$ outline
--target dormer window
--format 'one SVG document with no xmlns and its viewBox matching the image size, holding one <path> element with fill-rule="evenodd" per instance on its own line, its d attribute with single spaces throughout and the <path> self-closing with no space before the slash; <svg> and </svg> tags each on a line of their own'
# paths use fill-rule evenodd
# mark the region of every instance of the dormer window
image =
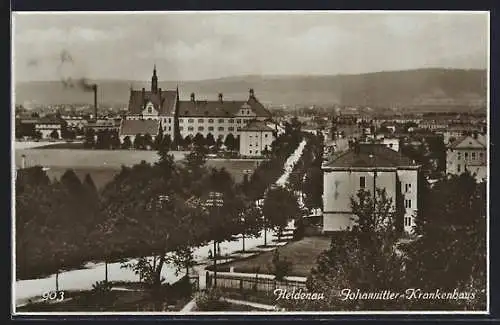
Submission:
<svg viewBox="0 0 500 325">
<path fill-rule="evenodd" d="M 148 107 L 148 114 L 152 114 L 152 108 L 150 107 Z"/>
</svg>

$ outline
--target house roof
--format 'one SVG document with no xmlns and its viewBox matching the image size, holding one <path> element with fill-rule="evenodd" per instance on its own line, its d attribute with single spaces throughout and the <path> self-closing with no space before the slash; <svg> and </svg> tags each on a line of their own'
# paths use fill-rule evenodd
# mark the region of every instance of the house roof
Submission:
<svg viewBox="0 0 500 325">
<path fill-rule="evenodd" d="M 157 120 L 124 120 L 120 128 L 120 135 L 131 136 L 129 135 L 145 134 L 149 134 L 155 137 L 159 132 L 160 122 Z"/>
<path fill-rule="evenodd" d="M 36 124 L 64 124 L 65 122 L 64 120 L 55 116 L 47 116 L 41 118 L 36 121 Z"/>
<path fill-rule="evenodd" d="M 175 111 L 175 106 L 177 98 L 177 90 L 167 90 L 155 93 L 149 91 L 135 90 L 131 90 L 130 94 L 129 105 L 128 110 L 130 114 L 141 114 L 143 110 L 146 103 L 151 102 L 160 115 L 174 115 Z"/>
<path fill-rule="evenodd" d="M 460 137 L 450 144 L 449 147 L 451 149 L 486 149 L 486 140 L 485 136 L 481 135 L 478 135 L 477 139 L 472 136 L 464 136 Z"/>
<path fill-rule="evenodd" d="M 179 115 L 183 117 L 234 117 L 245 104 L 259 117 L 271 117 L 271 113 L 254 97 L 252 96 L 246 101 L 179 101 Z"/>
<path fill-rule="evenodd" d="M 405 167 L 417 167 L 417 164 L 404 155 L 389 148 L 382 144 L 358 144 L 357 148 L 352 148 L 345 152 L 333 156 L 328 162 L 324 164 L 324 167 L 363 168 L 371 168 L 378 167 L 382 168 Z"/>
<path fill-rule="evenodd" d="M 239 131 L 270 131 L 270 132 L 274 131 L 274 129 L 267 125 L 268 124 L 262 121 L 252 121 L 246 126 L 240 129 L 242 130 Z"/>
</svg>

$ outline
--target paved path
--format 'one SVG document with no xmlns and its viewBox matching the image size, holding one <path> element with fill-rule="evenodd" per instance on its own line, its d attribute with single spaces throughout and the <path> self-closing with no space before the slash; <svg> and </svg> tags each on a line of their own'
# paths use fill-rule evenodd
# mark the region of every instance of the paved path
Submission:
<svg viewBox="0 0 500 325">
<path fill-rule="evenodd" d="M 244 305 L 260 309 L 272 311 L 276 310 L 276 307 L 272 305 L 268 305 L 254 302 L 239 300 L 232 299 L 226 298 L 221 298 L 227 302 L 232 303 L 230 304 Z"/>
<path fill-rule="evenodd" d="M 92 263 L 88 262 L 82 269 L 66 271 L 59 273 L 59 288 L 64 291 L 75 290 L 86 290 L 91 289 L 93 284 L 104 279 L 105 271 L 105 267 L 104 263 Z M 40 297 L 44 291 L 54 290 L 55 284 L 55 273 L 49 277 L 34 279 L 16 281 L 14 294 L 16 301 L 16 305 L 20 305 L 31 299 Z M 120 262 L 108 264 L 108 273 L 110 281 L 138 281 L 139 277 L 131 269 L 123 269 Z M 275 184 L 284 186 L 288 180 L 289 173 L 302 154 L 306 141 L 302 141 L 299 146 L 286 162 L 285 167 L 285 172 Z M 221 254 L 230 256 L 234 252 L 241 249 L 242 245 L 241 235 L 238 235 L 238 240 L 229 242 L 220 243 Z M 165 278 L 167 283 L 174 283 L 180 279 L 184 274 L 176 274 L 174 265 L 167 264 L 163 267 L 161 275 Z M 196 261 L 206 260 L 208 253 L 214 245 L 212 243 L 195 249 L 193 254 Z M 263 231 L 258 238 L 245 238 L 245 245 L 247 249 L 252 250 L 263 244 Z M 199 264 L 194 269 L 200 276 L 199 281 L 201 288 L 205 285 L 205 268 L 208 264 Z M 271 243 L 278 237 L 272 232 L 268 230 L 267 237 L 268 242 Z M 293 221 L 289 224 L 288 228 L 294 229 Z M 129 262 L 136 260 L 132 259 Z"/>
</svg>

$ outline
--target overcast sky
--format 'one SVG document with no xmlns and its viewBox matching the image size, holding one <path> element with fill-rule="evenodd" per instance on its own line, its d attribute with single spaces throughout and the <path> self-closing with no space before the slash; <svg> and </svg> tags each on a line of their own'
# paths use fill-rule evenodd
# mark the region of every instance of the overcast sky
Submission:
<svg viewBox="0 0 500 325">
<path fill-rule="evenodd" d="M 17 81 L 34 80 L 57 80 L 64 76 L 110 79 L 149 80 L 153 64 L 156 63 L 160 80 L 196 80 L 248 74 L 259 75 L 303 74 L 307 75 L 350 74 L 388 70 L 412 69 L 426 67 L 487 68 L 488 16 L 484 13 L 382 13 L 294 12 L 253 13 L 188 13 L 84 14 L 53 13 L 37 14 L 15 14 L 13 26 L 15 77 Z M 62 52 L 68 53 L 61 64 Z"/>
</svg>

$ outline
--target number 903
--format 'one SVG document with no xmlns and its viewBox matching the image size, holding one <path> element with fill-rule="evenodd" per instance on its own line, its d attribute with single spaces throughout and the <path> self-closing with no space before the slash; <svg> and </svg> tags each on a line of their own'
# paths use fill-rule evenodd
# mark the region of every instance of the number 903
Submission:
<svg viewBox="0 0 500 325">
<path fill-rule="evenodd" d="M 47 291 L 42 293 L 42 300 L 45 301 L 52 301 L 57 300 L 55 301 L 60 301 L 64 300 L 64 291 Z"/>
</svg>

